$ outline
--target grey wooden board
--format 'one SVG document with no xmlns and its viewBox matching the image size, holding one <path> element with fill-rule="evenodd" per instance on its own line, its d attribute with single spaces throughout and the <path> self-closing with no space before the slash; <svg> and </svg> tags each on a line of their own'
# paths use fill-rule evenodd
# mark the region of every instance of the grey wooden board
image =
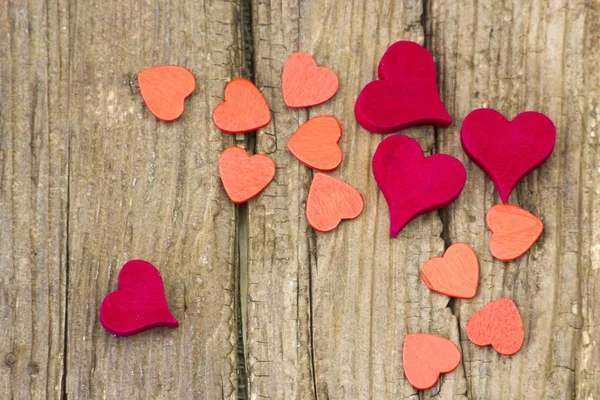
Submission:
<svg viewBox="0 0 600 400">
<path fill-rule="evenodd" d="M 155 2 L 7 0 L 0 8 L 0 113 L 0 324 L 0 398 L 168 398 L 335 399 L 400 398 L 485 399 L 598 398 L 597 270 L 600 263 L 600 165 L 598 134 L 600 78 L 600 4 L 597 0 L 467 1 L 225 1 L 216 0 Z M 423 42 L 435 56 L 441 95 L 455 121 L 449 129 L 415 128 L 402 132 L 418 140 L 427 153 L 447 152 L 464 161 L 469 178 L 462 197 L 446 210 L 417 218 L 395 239 L 388 239 L 388 208 L 373 179 L 369 161 L 382 137 L 359 128 L 352 113 L 358 91 L 376 76 L 377 62 L 389 44 L 401 39 Z M 555 155 L 521 183 L 510 201 L 540 215 L 546 227 L 543 236 L 526 256 L 508 265 L 493 260 L 487 249 L 486 211 L 499 200 L 489 179 L 466 158 L 459 144 L 459 126 L 469 110 L 484 106 L 495 108 L 509 117 L 529 108 L 549 114 L 559 128 Z M 327 234 L 316 233 L 305 223 L 304 208 L 313 173 L 287 153 L 286 140 L 309 117 L 331 113 L 342 122 L 344 162 L 332 175 L 355 186 L 365 198 L 364 214 Z M 132 257 L 152 261 L 163 274 L 169 306 L 181 325 L 178 329 L 161 328 L 126 339 L 112 337 L 98 324 L 98 309 L 105 294 L 115 289 L 119 268 Z M 467 241 L 477 250 L 481 265 L 481 286 L 474 300 L 451 301 L 427 290 L 418 277 L 421 264 L 455 241 Z M 196 75 L 197 87 L 181 120 L 171 124 L 158 123 L 145 107 L 135 85 L 135 74 L 147 66 L 172 63 L 187 66 Z M 446 336 L 458 344 L 464 357 L 460 366 L 429 391 L 416 392 L 402 374 L 401 351 L 405 333 L 422 331 Z M 278 166 L 275 180 L 259 197 L 236 209 L 225 196 L 215 168 L 221 149 L 235 143 L 272 157 Z M 480 306 L 503 295 L 514 299 L 523 316 L 527 336 L 523 350 L 513 357 L 501 357 L 491 349 L 470 345 L 464 332 L 468 319 Z M 218 132 L 209 119 L 227 81 L 240 75 L 255 80 L 273 111 L 273 122 L 256 134 L 232 136 Z M 289 54 L 302 49 L 339 74 L 341 90 L 329 103 L 306 110 L 286 109 L 280 89 L 281 70 Z"/>
<path fill-rule="evenodd" d="M 74 398 L 191 398 L 197 399 L 236 398 L 236 332 L 234 314 L 234 209 L 221 188 L 215 166 L 221 149 L 233 143 L 233 137 L 222 133 L 213 126 L 209 111 L 221 100 L 224 83 L 241 72 L 236 5 L 225 1 L 205 1 L 165 3 L 146 1 L 100 3 L 89 1 L 70 6 L 69 37 L 72 48 L 69 122 L 70 143 L 69 286 L 67 336 L 66 394 Z M 119 269 L 128 260 L 138 258 L 149 260 L 161 271 L 170 308 L 180 323 L 178 330 L 158 329 L 125 339 L 108 335 L 98 322 L 98 309 L 106 293 L 115 290 Z M 167 125 L 155 119 L 146 108 L 135 86 L 135 76 L 140 69 L 159 64 L 178 64 L 190 68 L 196 76 L 196 94 L 187 101 L 183 118 Z"/>
</svg>

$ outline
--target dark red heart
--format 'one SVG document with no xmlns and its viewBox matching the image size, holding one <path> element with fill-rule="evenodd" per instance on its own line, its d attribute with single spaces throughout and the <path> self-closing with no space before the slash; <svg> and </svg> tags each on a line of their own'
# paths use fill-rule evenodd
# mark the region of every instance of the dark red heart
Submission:
<svg viewBox="0 0 600 400">
<path fill-rule="evenodd" d="M 416 140 L 403 135 L 395 135 L 387 138 L 380 143 L 375 153 L 372 161 L 374 177 L 386 200 L 390 211 L 390 237 L 396 237 L 406 224 L 416 217 L 430 211 L 447 206 L 459 196 L 466 182 L 466 171 L 463 165 L 458 159 L 446 154 L 436 154 L 425 158 L 422 149 Z"/>
<path fill-rule="evenodd" d="M 158 270 L 149 262 L 142 260 L 131 260 L 122 267 L 118 279 L 118 290 L 107 295 L 100 306 L 100 322 L 107 331 L 117 336 L 130 336 L 158 326 L 177 327 L 178 323 L 169 310 L 166 301 L 162 279 Z"/>
<path fill-rule="evenodd" d="M 508 121 L 503 115 L 492 109 L 477 109 L 468 114 L 461 127 L 461 142 L 465 152 L 492 180 L 501 197 L 503 203 L 507 203 L 512 191 L 522 178 L 541 165 L 550 157 L 554 148 L 556 139 L 556 130 L 552 121 L 546 116 L 540 113 L 529 111 L 518 114 L 512 121 Z"/>
<path fill-rule="evenodd" d="M 410 127 L 422 125 L 430 125 L 442 127 L 446 127 L 451 124 L 452 118 L 445 108 L 439 95 L 436 79 L 436 70 L 432 55 L 427 49 L 417 43 L 409 41 L 399 41 L 390 46 L 381 59 L 378 70 L 379 80 L 372 81 L 366 85 L 358 96 L 355 107 L 355 116 L 361 126 L 373 133 L 391 133 Z"/>
</svg>

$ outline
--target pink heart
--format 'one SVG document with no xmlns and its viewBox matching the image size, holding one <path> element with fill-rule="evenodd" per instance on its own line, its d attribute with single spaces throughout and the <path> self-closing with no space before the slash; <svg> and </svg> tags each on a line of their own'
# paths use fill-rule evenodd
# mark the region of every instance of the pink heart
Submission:
<svg viewBox="0 0 600 400">
<path fill-rule="evenodd" d="M 416 217 L 430 211 L 447 206 L 457 198 L 462 190 L 466 181 L 466 171 L 463 165 L 458 159 L 446 154 L 436 154 L 425 158 L 422 149 L 416 140 L 403 135 L 395 135 L 387 138 L 380 143 L 375 153 L 372 161 L 374 177 L 386 200 L 390 211 L 390 237 L 396 237 L 406 224 Z"/>
<path fill-rule="evenodd" d="M 366 85 L 358 96 L 355 107 L 355 116 L 360 125 L 371 132 L 378 133 L 391 133 L 410 127 L 422 125 L 430 125 L 442 127 L 446 127 L 451 124 L 452 118 L 445 108 L 439 95 L 436 79 L 436 70 L 432 55 L 428 50 L 417 43 L 409 41 L 399 41 L 390 46 L 381 59 L 378 70 L 379 80 L 372 81 Z"/>
<path fill-rule="evenodd" d="M 107 331 L 117 336 L 130 336 L 158 326 L 177 327 L 178 323 L 169 310 L 166 301 L 162 279 L 158 270 L 149 262 L 142 260 L 131 260 L 122 267 L 118 279 L 118 290 L 107 295 L 100 306 L 100 321 Z"/>
<path fill-rule="evenodd" d="M 556 137 L 556 130 L 554 125 L 548 117 L 540 113 L 528 111 L 518 114 L 512 121 L 508 121 L 503 115 L 492 109 L 477 109 L 468 114 L 461 127 L 461 140 L 464 151 L 492 180 L 501 197 L 503 203 L 507 203 L 511 193 L 520 180 L 545 162 L 551 155 L 555 145 Z"/>
</svg>

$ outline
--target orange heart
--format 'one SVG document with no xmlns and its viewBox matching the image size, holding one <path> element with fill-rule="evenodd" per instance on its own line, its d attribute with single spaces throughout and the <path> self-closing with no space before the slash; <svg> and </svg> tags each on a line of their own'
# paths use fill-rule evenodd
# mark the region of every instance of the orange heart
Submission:
<svg viewBox="0 0 600 400">
<path fill-rule="evenodd" d="M 317 173 L 314 177 L 308 195 L 306 206 L 306 217 L 309 224 L 316 230 L 322 232 L 327 232 L 336 228 L 343 219 L 354 219 L 362 212 L 364 204 L 362 196 L 356 189 L 342 181 L 328 175 L 321 173 Z"/>
<path fill-rule="evenodd" d="M 151 113 L 158 119 L 165 122 L 170 122 L 179 118 L 182 114 L 184 110 L 184 99 L 191 95 L 195 88 L 195 79 L 192 73 L 187 69 L 180 66 L 169 65 L 151 67 L 143 70 L 138 73 L 138 82 L 141 94 L 144 101 Z"/>
<path fill-rule="evenodd" d="M 457 243 L 450 246 L 442 257 L 435 257 L 428 260 L 424 265 L 421 272 L 421 276 L 425 284 L 433 291 L 451 297 L 469 299 L 475 296 L 477 290 L 479 275 L 479 266 L 477 257 L 475 252 L 468 244 L 462 243 Z"/>
<path fill-rule="evenodd" d="M 404 340 L 402 360 L 405 374 L 408 381 L 412 386 L 419 390 L 425 390 L 433 387 L 436 383 L 440 374 L 451 372 L 456 369 L 460 362 L 460 352 L 455 344 L 449 340 L 438 336 L 426 334 L 408 334 Z"/>
<path fill-rule="evenodd" d="M 342 132 L 342 128 L 338 120 L 332 116 L 324 115 L 312 118 L 307 121 L 297 129 L 288 141 L 287 146 L 292 155 L 308 167 L 323 171 L 331 171 L 337 168 L 341 164 L 342 158 L 342 151 L 338 144 L 341 138 Z"/>
<path fill-rule="evenodd" d="M 323 103 L 331 98 L 336 92 L 338 88 L 338 79 L 336 73 L 325 67 L 318 67 L 312 56 L 303 52 L 298 52 L 291 55 L 285 63 L 282 76 L 282 88 L 284 100 L 286 104 L 289 108 L 297 108 L 308 107 Z"/>
<path fill-rule="evenodd" d="M 227 133 L 242 133 L 255 131 L 267 125 L 271 119 L 271 114 L 267 103 L 259 89 L 249 80 L 241 78 L 236 78 L 227 84 L 224 91 L 224 101 L 217 105 L 214 110 L 212 115 L 214 123 L 218 128 Z"/>
<path fill-rule="evenodd" d="M 517 206 L 506 204 L 499 204 L 492 207 L 488 212 L 486 218 L 487 224 L 492 233 L 489 245 L 490 252 L 496 258 L 505 262 L 513 261 L 526 253 L 540 236 L 543 230 L 543 224 L 536 216 L 525 210 Z"/>
<path fill-rule="evenodd" d="M 524 330 L 521 316 L 518 309 L 513 301 L 508 298 L 501 298 L 486 305 L 476 312 L 469 320 L 466 327 L 467 336 L 471 342 L 479 346 L 484 346 L 491 345 L 499 353 L 505 355 L 512 355 L 518 352 L 522 347 L 524 340 Z"/>
<path fill-rule="evenodd" d="M 236 146 L 232 146 L 225 149 L 220 155 L 218 164 L 219 172 L 224 187 L 228 195 L 233 202 L 237 204 L 245 202 L 260 193 L 274 178 L 276 169 L 274 162 L 269 156 L 262 154 L 254 155 L 250 155 L 242 148 Z"/>
</svg>

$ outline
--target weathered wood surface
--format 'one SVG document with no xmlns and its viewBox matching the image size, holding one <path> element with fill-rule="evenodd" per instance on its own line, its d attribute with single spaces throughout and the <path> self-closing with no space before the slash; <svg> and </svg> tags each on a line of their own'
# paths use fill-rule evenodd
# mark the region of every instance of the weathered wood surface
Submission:
<svg viewBox="0 0 600 400">
<path fill-rule="evenodd" d="M 362 86 L 374 78 L 378 59 L 390 43 L 400 38 L 422 41 L 424 32 L 420 24 L 422 13 L 421 2 L 369 1 L 360 6 L 337 2 L 297 2 L 272 1 L 258 4 L 254 9 L 256 32 L 256 83 L 263 88 L 274 111 L 274 123 L 259 133 L 257 151 L 272 154 L 278 166 L 276 181 L 262 197 L 250 203 L 249 290 L 250 300 L 248 332 L 250 395 L 255 397 L 308 399 L 315 396 L 326 399 L 397 398 L 416 393 L 403 377 L 400 360 L 402 341 L 406 332 L 425 331 L 438 333 L 458 341 L 457 323 L 443 297 L 433 294 L 419 282 L 418 267 L 428 258 L 443 251 L 442 226 L 436 214 L 431 214 L 412 224 L 397 240 L 389 240 L 386 205 L 375 184 L 370 169 L 370 158 L 383 136 L 369 134 L 358 127 L 353 114 L 354 101 Z M 303 213 L 310 180 L 310 171 L 290 156 L 285 146 L 288 138 L 305 119 L 322 114 L 330 114 L 339 118 L 344 130 L 341 143 L 345 158 L 341 166 L 333 175 L 355 186 L 365 197 L 365 211 L 356 221 L 343 223 L 336 231 L 326 234 L 308 233 Z M 288 110 L 283 103 L 280 87 L 281 71 L 287 55 L 299 49 L 315 55 L 317 61 L 334 69 L 340 76 L 340 90 L 333 100 L 322 106 L 300 111 Z M 460 371 L 444 380 L 443 394 L 463 394 L 466 387 Z M 434 131 L 430 127 L 410 130 L 430 152 L 434 146 Z M 314 379 L 314 385 L 306 385 L 305 378 Z"/>
<path fill-rule="evenodd" d="M 69 136 L 67 111 L 69 102 L 68 37 L 61 28 L 60 9 L 56 4 L 46 6 L 43 2 L 1 1 L 0 6 L 0 129 L 0 359 L 0 399 L 36 398 L 61 398 L 64 364 L 64 351 L 67 253 L 66 248 L 68 189 L 68 150 Z"/>
<path fill-rule="evenodd" d="M 198 1 L 35 1 L 7 0 L 0 7 L 0 133 L 0 359 L 0 398 L 354 399 L 423 398 L 460 399 L 594 399 L 600 396 L 598 357 L 600 234 L 600 161 L 598 136 L 600 77 L 600 2 L 596 0 L 502 1 L 383 0 L 346 2 L 326 0 Z M 377 62 L 389 44 L 401 39 L 417 40 L 431 49 L 437 61 L 441 95 L 456 122 L 448 129 L 416 128 L 403 132 L 418 139 L 427 152 L 447 152 L 465 161 L 469 175 L 464 194 L 449 209 L 417 218 L 395 239 L 388 239 L 388 210 L 372 176 L 370 160 L 383 136 L 366 133 L 355 121 L 352 106 L 361 87 L 376 76 Z M 529 108 L 549 114 L 558 127 L 557 150 L 545 166 L 524 180 L 511 200 L 541 217 L 547 229 L 526 257 L 507 265 L 493 260 L 486 247 L 489 236 L 484 219 L 486 210 L 499 200 L 489 179 L 465 157 L 459 143 L 459 126 L 470 109 L 483 106 L 495 107 L 509 117 Z M 342 122 L 344 161 L 334 175 L 356 187 L 366 198 L 363 215 L 328 234 L 313 233 L 304 220 L 304 206 L 313 173 L 287 153 L 286 140 L 307 117 L 331 113 Z M 163 274 L 169 306 L 181 324 L 178 329 L 158 329 L 122 340 L 106 333 L 97 321 L 98 307 L 106 293 L 115 289 L 120 266 L 133 257 L 153 262 Z M 460 367 L 430 391 L 416 392 L 402 374 L 401 351 L 405 333 L 428 332 L 446 336 L 458 344 L 464 357 Z M 481 259 L 481 284 L 474 300 L 451 301 L 428 290 L 418 276 L 423 262 L 457 240 L 471 243 Z M 197 78 L 196 92 L 187 102 L 183 119 L 171 124 L 158 123 L 143 105 L 134 78 L 142 67 L 170 63 L 188 66 Z M 234 142 L 273 157 L 278 167 L 275 181 L 257 198 L 237 209 L 228 201 L 217 176 L 216 163 L 220 150 Z M 501 296 L 512 296 L 522 313 L 527 334 L 523 351 L 508 358 L 470 344 L 464 332 L 469 317 L 478 307 Z M 273 112 L 273 122 L 258 133 L 235 137 L 221 133 L 211 124 L 210 112 L 222 98 L 223 85 L 236 75 L 251 78 L 261 88 Z M 286 109 L 280 89 L 281 70 L 289 54 L 303 49 L 339 74 L 340 90 L 331 102 L 306 110 Z"/>
<path fill-rule="evenodd" d="M 599 398 L 597 351 L 595 344 L 600 338 L 596 321 L 600 306 L 596 292 L 600 262 L 600 212 L 599 189 L 600 164 L 597 128 L 599 120 L 600 1 L 507 1 L 501 6 L 493 2 L 464 1 L 458 6 L 436 0 L 429 6 L 427 32 L 431 33 L 431 45 L 439 66 L 441 93 L 456 121 L 450 129 L 439 132 L 440 150 L 454 155 L 465 161 L 469 178 L 463 194 L 447 211 L 448 238 L 452 241 L 468 241 L 480 255 L 481 269 L 480 291 L 472 301 L 458 301 L 455 308 L 460 324 L 465 371 L 469 399 Z M 485 226 L 484 213 L 499 200 L 489 179 L 466 158 L 459 145 L 459 128 L 463 118 L 470 110 L 484 106 L 495 108 L 511 118 L 522 110 L 537 110 L 551 117 L 557 128 L 557 142 L 555 152 L 545 165 L 522 182 L 510 201 L 531 211 L 542 219 L 545 225 L 544 234 L 527 255 L 507 265 L 492 259 L 487 248 L 489 233 Z M 480 306 L 501 296 L 513 297 L 523 317 L 527 337 L 523 349 L 512 358 L 500 357 L 491 350 L 477 348 L 466 340 L 465 327 L 469 317 Z"/>
</svg>

